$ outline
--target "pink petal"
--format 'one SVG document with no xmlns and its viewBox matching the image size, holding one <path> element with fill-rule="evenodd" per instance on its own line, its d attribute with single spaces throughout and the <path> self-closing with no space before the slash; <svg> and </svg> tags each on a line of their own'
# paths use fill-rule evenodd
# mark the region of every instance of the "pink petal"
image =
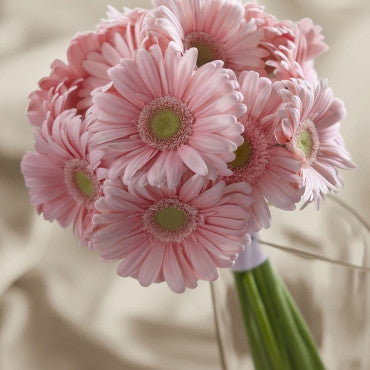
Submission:
<svg viewBox="0 0 370 370">
<path fill-rule="evenodd" d="M 208 253 L 205 249 L 199 246 L 192 246 L 184 242 L 185 246 L 185 250 L 187 254 L 194 269 L 199 277 L 200 278 L 205 280 L 212 281 L 216 280 L 218 276 L 218 273 L 214 262 Z"/>
<path fill-rule="evenodd" d="M 194 175 L 186 181 L 182 186 L 179 193 L 179 198 L 184 202 L 189 202 L 199 195 L 205 183 L 205 179 L 202 177 L 198 175 Z"/>
<path fill-rule="evenodd" d="M 139 282 L 143 286 L 148 286 L 153 283 L 162 267 L 163 259 L 165 248 L 164 244 L 157 242 L 159 243 L 154 243 L 150 246 L 150 250 L 144 261 L 140 267 L 138 277 Z"/>
<path fill-rule="evenodd" d="M 184 292 L 185 288 L 185 283 L 182 271 L 180 267 L 179 263 L 173 250 L 172 245 L 166 247 L 164 256 L 163 265 L 163 269 L 164 277 L 168 284 L 171 289 L 176 292 L 180 293 Z"/>
<path fill-rule="evenodd" d="M 204 176 L 208 174 L 208 169 L 206 164 L 203 159 L 199 153 L 199 152 L 187 145 L 182 144 L 179 148 L 178 152 L 181 158 L 184 162 L 186 166 L 194 172 L 200 175 Z"/>
<path fill-rule="evenodd" d="M 178 185 L 185 168 L 181 159 L 178 153 L 174 151 L 168 151 L 165 164 L 167 179 L 167 184 L 170 189 L 175 189 Z"/>
<path fill-rule="evenodd" d="M 136 248 L 132 253 L 121 262 L 117 269 L 117 271 L 118 275 L 123 276 L 129 276 L 135 272 L 143 262 L 145 258 L 150 251 L 149 247 L 147 246 L 140 248 Z"/>
<path fill-rule="evenodd" d="M 217 204 L 221 199 L 223 195 L 223 192 L 225 188 L 225 184 L 223 181 L 219 181 L 218 183 L 211 188 L 202 193 L 191 202 L 193 206 L 201 208 L 206 208 L 211 207 Z"/>
</svg>

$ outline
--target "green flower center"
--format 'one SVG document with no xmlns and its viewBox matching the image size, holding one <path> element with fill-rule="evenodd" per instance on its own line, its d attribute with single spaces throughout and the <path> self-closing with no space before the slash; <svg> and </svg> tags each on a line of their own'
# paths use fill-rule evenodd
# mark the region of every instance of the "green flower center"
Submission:
<svg viewBox="0 0 370 370">
<path fill-rule="evenodd" d="M 155 220 L 159 226 L 166 230 L 171 231 L 176 231 L 182 228 L 186 221 L 186 215 L 180 210 L 174 207 L 168 207 L 159 210 L 155 215 Z"/>
<path fill-rule="evenodd" d="M 208 45 L 204 43 L 199 42 L 192 45 L 196 48 L 198 49 L 197 66 L 200 67 L 205 64 L 215 60 L 214 54 L 213 53 L 211 49 Z"/>
<path fill-rule="evenodd" d="M 85 173 L 77 171 L 75 175 L 75 180 L 77 185 L 79 189 L 85 196 L 90 198 L 94 195 L 95 191 L 93 184 L 89 178 Z"/>
<path fill-rule="evenodd" d="M 303 129 L 300 133 L 297 141 L 297 145 L 299 149 L 303 151 L 306 157 L 308 157 L 310 154 L 312 150 L 312 143 L 311 136 L 310 132 L 306 129 Z"/>
<path fill-rule="evenodd" d="M 154 99 L 142 109 L 138 118 L 137 126 L 139 135 L 142 141 L 151 147 L 161 151 L 170 150 L 175 150 L 183 143 L 187 142 L 193 131 L 193 126 L 195 119 L 189 108 L 184 102 L 173 96 L 162 96 Z"/>
<path fill-rule="evenodd" d="M 299 151 L 304 154 L 303 163 L 304 166 L 309 166 L 316 160 L 316 156 L 319 150 L 320 146 L 320 141 L 317 129 L 313 121 L 307 119 L 300 123 L 298 128 L 294 134 L 292 140 L 293 148 Z"/>
<path fill-rule="evenodd" d="M 173 242 L 180 243 L 192 233 L 197 227 L 197 218 L 198 210 L 187 203 L 182 203 L 179 199 L 169 198 L 164 198 L 153 204 L 143 213 L 143 226 L 145 230 L 153 235 L 157 239 L 164 242 Z"/>
<path fill-rule="evenodd" d="M 197 66 L 200 67 L 205 64 L 215 60 L 221 60 L 225 61 L 226 57 L 226 53 L 224 48 L 222 44 L 215 38 L 211 35 L 205 32 L 199 31 L 195 32 L 192 32 L 186 35 L 184 39 L 184 45 L 185 51 L 193 47 L 197 48 L 198 51 Z"/>
<path fill-rule="evenodd" d="M 243 144 L 238 147 L 234 152 L 235 156 L 236 156 L 235 159 L 231 162 L 229 162 L 229 165 L 236 169 L 243 167 L 248 164 L 252 156 L 252 148 L 249 142 L 245 139 Z"/>
<path fill-rule="evenodd" d="M 89 163 L 84 160 L 76 158 L 73 158 L 65 163 L 64 168 L 64 181 L 67 189 L 72 197 L 79 205 L 83 205 L 87 207 L 91 207 L 94 203 L 98 196 L 99 190 L 99 183 L 97 179 L 96 175 L 91 169 Z"/>
<path fill-rule="evenodd" d="M 150 122 L 151 128 L 155 137 L 159 139 L 167 139 L 172 137 L 178 133 L 181 127 L 181 123 L 179 118 L 175 112 L 171 110 L 166 109 L 158 112 L 153 117 Z"/>
</svg>

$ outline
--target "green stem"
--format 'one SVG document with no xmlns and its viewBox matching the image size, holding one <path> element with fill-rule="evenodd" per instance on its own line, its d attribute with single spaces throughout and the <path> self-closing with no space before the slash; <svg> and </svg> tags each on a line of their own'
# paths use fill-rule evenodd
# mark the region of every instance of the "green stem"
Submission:
<svg viewBox="0 0 370 370">
<path fill-rule="evenodd" d="M 263 344 L 273 369 L 276 370 L 288 370 L 289 368 L 284 362 L 281 356 L 280 351 L 267 314 L 265 309 L 263 300 L 262 300 L 252 273 L 251 271 L 248 271 L 241 273 L 243 286 L 247 298 L 259 329 L 263 342 Z"/>
<path fill-rule="evenodd" d="M 268 360 L 259 330 L 251 309 L 245 292 L 241 274 L 234 272 L 234 276 L 239 297 L 244 324 L 245 326 L 251 353 L 252 354 L 255 370 L 273 370 Z"/>
<path fill-rule="evenodd" d="M 270 321 L 272 329 L 276 336 L 277 341 L 280 349 L 280 354 L 284 361 L 287 365 L 286 370 L 294 370 L 291 365 L 291 360 L 289 354 L 289 348 L 287 345 L 285 338 L 285 331 L 281 321 L 278 314 L 276 307 L 266 284 L 264 280 L 264 276 L 258 273 L 258 268 L 251 271 L 254 274 L 255 280 L 266 308 L 266 311 Z"/>
<path fill-rule="evenodd" d="M 264 303 L 261 297 L 253 275 L 252 271 L 244 272 L 243 279 L 244 285 L 247 293 L 250 298 L 250 302 L 258 324 L 261 331 L 262 335 L 264 341 L 274 369 L 279 370 L 288 370 L 282 359 L 276 339 L 271 326 L 270 321 L 265 308 Z"/>
<path fill-rule="evenodd" d="M 288 290 L 285 286 L 282 281 L 280 281 L 281 287 L 289 306 L 301 335 L 309 351 L 310 351 L 311 357 L 315 365 L 315 370 L 324 370 L 325 367 L 317 351 L 317 348 L 307 327 L 306 324 L 302 318 L 300 313 Z"/>
<path fill-rule="evenodd" d="M 312 358 L 311 353 L 307 347 L 305 342 L 302 337 L 299 329 L 296 324 L 296 321 L 292 313 L 291 308 L 281 287 L 281 283 L 279 283 L 279 279 L 274 272 L 269 261 L 268 260 L 253 270 L 255 275 L 259 281 L 264 282 L 275 308 L 276 316 L 275 320 L 279 321 L 284 334 L 284 340 L 291 362 L 293 369 L 308 370 L 316 370 L 317 368 Z"/>
</svg>

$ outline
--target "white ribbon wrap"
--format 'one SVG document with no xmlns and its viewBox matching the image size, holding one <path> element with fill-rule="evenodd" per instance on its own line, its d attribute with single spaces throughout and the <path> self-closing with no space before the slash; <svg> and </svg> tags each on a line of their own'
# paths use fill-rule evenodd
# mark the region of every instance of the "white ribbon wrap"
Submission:
<svg viewBox="0 0 370 370">
<path fill-rule="evenodd" d="M 231 269 L 235 271 L 246 271 L 251 270 L 256 267 L 260 265 L 267 260 L 267 257 L 262 250 L 260 245 L 255 234 L 252 238 L 251 244 L 245 247 L 244 251 L 240 253 L 237 259 Z"/>
</svg>

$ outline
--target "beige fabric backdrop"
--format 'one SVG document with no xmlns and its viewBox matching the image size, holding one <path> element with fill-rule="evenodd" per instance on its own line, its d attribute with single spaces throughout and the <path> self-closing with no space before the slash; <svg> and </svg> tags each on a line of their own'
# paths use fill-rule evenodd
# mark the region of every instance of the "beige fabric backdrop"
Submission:
<svg viewBox="0 0 370 370">
<path fill-rule="evenodd" d="M 134 279 L 123 279 L 115 276 L 115 265 L 103 264 L 97 255 L 79 247 L 69 231 L 42 220 L 29 204 L 29 199 L 19 168 L 21 156 L 33 146 L 31 130 L 24 117 L 28 94 L 35 89 L 38 79 L 49 74 L 49 66 L 53 58 L 64 58 L 67 43 L 76 32 L 93 29 L 98 20 L 104 16 L 108 3 L 120 9 L 122 5 L 150 7 L 149 1 L 89 0 L 0 0 L 0 110 L 1 114 L 0 159 L 0 370 L 81 370 L 150 369 L 157 370 L 220 369 L 214 329 L 209 287 L 208 283 L 200 283 L 199 288 L 180 295 L 171 292 L 164 284 L 143 288 Z M 370 75 L 369 71 L 370 49 L 370 2 L 365 0 L 267 0 L 259 2 L 279 18 L 300 19 L 306 15 L 322 26 L 330 51 L 320 57 L 316 64 L 320 76 L 327 77 L 336 95 L 345 101 L 348 113 L 341 129 L 346 145 L 358 167 L 355 171 L 342 173 L 346 186 L 339 196 L 352 206 L 366 219 L 370 218 L 370 193 L 369 189 L 370 169 Z"/>
</svg>

